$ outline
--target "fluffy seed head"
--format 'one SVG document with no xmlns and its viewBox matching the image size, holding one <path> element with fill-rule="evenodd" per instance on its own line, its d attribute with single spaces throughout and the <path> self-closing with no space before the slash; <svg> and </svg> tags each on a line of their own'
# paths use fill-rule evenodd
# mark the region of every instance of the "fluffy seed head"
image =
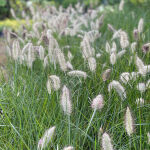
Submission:
<svg viewBox="0 0 150 150">
<path fill-rule="evenodd" d="M 49 78 L 51 82 L 53 88 L 56 92 L 60 87 L 60 78 L 59 77 L 55 75 L 51 75 L 50 77 L 49 75 Z"/>
<path fill-rule="evenodd" d="M 89 59 L 88 57 L 88 61 L 89 67 L 91 71 L 91 72 L 95 72 L 96 70 L 96 61 L 94 57 L 90 57 Z"/>
<path fill-rule="evenodd" d="M 129 136 L 134 132 L 133 120 L 130 109 L 128 108 L 130 107 L 127 107 L 125 115 L 125 120 L 124 124 L 125 122 L 125 127 L 126 131 Z"/>
<path fill-rule="evenodd" d="M 91 106 L 93 109 L 100 110 L 103 108 L 104 104 L 103 100 L 103 96 L 102 95 L 98 95 L 97 97 L 93 99 Z"/>
<path fill-rule="evenodd" d="M 60 103 L 65 114 L 70 116 L 72 112 L 72 106 L 70 98 L 70 93 L 68 88 L 64 85 L 62 91 L 61 99 Z"/>
<path fill-rule="evenodd" d="M 113 145 L 112 145 L 110 136 L 105 132 L 102 136 L 102 146 L 103 150 L 113 150 Z"/>
<path fill-rule="evenodd" d="M 107 69 L 107 71 L 106 69 L 102 75 L 103 82 L 104 81 L 105 81 L 109 79 L 110 78 L 111 70 L 112 69 Z"/>
<path fill-rule="evenodd" d="M 71 146 L 67 146 L 69 147 L 64 147 L 64 149 L 62 150 L 71 150 L 75 149 Z"/>
<path fill-rule="evenodd" d="M 142 93 L 145 92 L 146 88 L 146 87 L 145 83 L 140 83 L 137 85 L 137 89 Z"/>
<path fill-rule="evenodd" d="M 129 47 L 129 43 L 127 33 L 123 31 L 121 31 L 120 34 L 120 44 L 122 49 L 126 48 L 128 45 Z"/>
<path fill-rule="evenodd" d="M 111 54 L 110 57 L 110 62 L 113 66 L 115 64 L 117 59 L 116 54 L 115 52 Z"/>
<path fill-rule="evenodd" d="M 85 80 L 87 77 L 87 76 L 86 72 L 85 72 L 78 70 L 74 70 L 67 73 L 69 76 L 83 77 Z"/>
<path fill-rule="evenodd" d="M 139 39 L 139 33 L 138 29 L 134 29 L 133 32 L 133 36 L 136 41 Z"/>
<path fill-rule="evenodd" d="M 109 93 L 113 87 L 117 92 L 121 98 L 122 100 L 126 99 L 126 93 L 124 87 L 117 81 L 113 80 L 113 81 L 109 83 L 108 88 Z"/>
<path fill-rule="evenodd" d="M 138 32 L 141 33 L 143 32 L 144 22 L 143 18 L 142 17 L 139 21 L 138 26 Z"/>
<path fill-rule="evenodd" d="M 39 58 L 42 60 L 44 60 L 44 50 L 43 46 L 40 46 L 39 49 Z"/>
<path fill-rule="evenodd" d="M 130 74 L 127 72 L 125 72 L 120 75 L 120 79 L 123 83 L 127 84 L 130 79 Z"/>
<path fill-rule="evenodd" d="M 45 132 L 42 138 L 39 140 L 38 145 L 38 150 L 42 150 L 43 149 L 47 146 L 50 141 L 52 141 L 53 135 L 54 135 L 55 127 L 56 126 L 52 127 L 45 131 Z"/>
</svg>

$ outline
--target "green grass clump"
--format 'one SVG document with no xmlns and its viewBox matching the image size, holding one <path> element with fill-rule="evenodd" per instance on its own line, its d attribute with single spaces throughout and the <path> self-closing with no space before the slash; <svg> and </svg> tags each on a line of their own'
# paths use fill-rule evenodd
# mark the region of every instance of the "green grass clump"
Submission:
<svg viewBox="0 0 150 150">
<path fill-rule="evenodd" d="M 32 69 L 11 60 L 8 60 L 7 68 L 9 75 L 9 79 L 7 82 L 1 81 L 0 86 L 0 107 L 1 111 L 0 118 L 0 149 L 17 150 L 36 150 L 39 139 L 43 136 L 45 130 L 53 126 L 56 126 L 56 131 L 53 142 L 48 145 L 46 149 L 52 149 L 56 150 L 58 144 L 59 150 L 68 145 L 72 145 L 77 150 L 96 150 L 101 149 L 101 138 L 98 139 L 99 128 L 102 127 L 102 129 L 110 135 L 114 149 L 127 150 L 148 150 L 150 145 L 148 144 L 147 133 L 150 132 L 150 92 L 148 88 L 142 97 L 145 101 L 144 105 L 136 105 L 136 99 L 141 97 L 140 93 L 136 88 L 137 83 L 142 82 L 146 82 L 150 77 L 149 73 L 145 78 L 141 76 L 135 81 L 130 82 L 130 85 L 121 84 L 126 88 L 127 98 L 123 102 L 114 89 L 110 94 L 108 91 L 108 84 L 113 80 L 119 80 L 121 72 L 129 72 L 138 71 L 135 62 L 128 66 L 131 53 L 130 48 L 127 48 L 127 52 L 122 58 L 117 60 L 117 63 L 113 66 L 113 70 L 111 74 L 110 79 L 105 82 L 102 79 L 102 73 L 107 69 L 112 67 L 110 63 L 109 56 L 105 50 L 105 45 L 106 41 L 111 41 L 112 33 L 107 28 L 108 23 L 113 25 L 117 29 L 122 29 L 128 33 L 130 43 L 134 42 L 133 35 L 133 30 L 138 24 L 140 18 L 144 18 L 144 32 L 145 38 L 140 40 L 136 51 L 145 64 L 150 64 L 149 53 L 144 55 L 141 49 L 142 44 L 150 42 L 150 10 L 146 7 L 133 7 L 126 5 L 125 9 L 121 13 L 114 9 L 114 12 L 106 11 L 103 25 L 100 29 L 101 37 L 97 39 L 93 45 L 97 53 L 100 52 L 102 56 L 96 59 L 97 67 L 95 74 L 91 72 L 84 61 L 81 54 L 80 45 L 81 39 L 77 37 L 71 37 L 67 36 L 57 40 L 61 48 L 67 45 L 71 46 L 70 50 L 74 57 L 72 61 L 72 64 L 75 70 L 80 70 L 85 71 L 88 75 L 86 80 L 74 77 L 70 77 L 65 73 L 60 70 L 58 65 L 56 71 L 52 65 L 44 68 L 41 61 L 37 59 L 33 64 Z M 46 83 L 49 75 L 56 75 L 60 77 L 61 82 L 61 86 L 66 85 L 69 89 L 71 94 L 72 108 L 72 113 L 70 117 L 70 135 L 68 135 L 68 119 L 64 114 L 60 105 L 61 89 L 48 94 L 46 87 Z M 93 113 L 91 106 L 91 102 L 98 94 L 102 94 L 104 97 L 104 107 L 101 111 L 97 111 L 90 126 L 86 140 L 83 145 L 86 129 Z M 133 115 L 135 126 L 135 131 L 131 137 L 128 136 L 124 127 L 124 116 L 127 107 L 129 107 Z M 116 40 L 117 46 L 119 52 L 119 44 Z M 102 66 L 106 63 L 105 67 Z M 65 49 L 64 52 L 66 56 Z"/>
</svg>

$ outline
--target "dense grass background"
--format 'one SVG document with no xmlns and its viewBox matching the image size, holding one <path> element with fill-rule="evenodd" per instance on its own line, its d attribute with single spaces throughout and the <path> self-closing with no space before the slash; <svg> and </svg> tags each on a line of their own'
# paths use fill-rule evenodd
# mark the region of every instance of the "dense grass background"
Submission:
<svg viewBox="0 0 150 150">
<path fill-rule="evenodd" d="M 97 68 L 96 73 L 91 73 L 88 68 L 83 59 L 80 50 L 80 39 L 76 37 L 64 37 L 59 42 L 61 49 L 66 45 L 71 45 L 71 51 L 74 56 L 72 63 L 75 69 L 82 70 L 88 73 L 88 78 L 85 80 L 68 76 L 59 69 L 54 70 L 53 65 L 44 69 L 40 60 L 37 60 L 34 64 L 32 70 L 29 69 L 25 66 L 15 63 L 10 59 L 8 60 L 7 69 L 9 74 L 9 78 L 8 82 L 2 81 L 0 83 L 0 106 L 1 110 L 0 121 L 0 148 L 9 150 L 24 150 L 28 149 L 32 150 L 37 149 L 37 145 L 38 141 L 46 130 L 50 127 L 56 125 L 56 131 L 53 143 L 49 145 L 47 149 L 56 149 L 57 144 L 61 150 L 65 145 L 70 145 L 74 146 L 76 150 L 94 150 L 101 149 L 101 144 L 98 138 L 98 133 L 101 126 L 111 137 L 115 149 L 126 150 L 147 150 L 150 148 L 147 141 L 147 134 L 150 130 L 150 92 L 148 89 L 142 96 L 145 100 L 145 104 L 142 106 L 137 106 L 135 99 L 141 97 L 140 93 L 136 88 L 137 83 L 142 82 L 146 82 L 150 77 L 148 74 L 145 78 L 140 77 L 134 82 L 130 82 L 130 84 L 124 85 L 127 93 L 127 99 L 123 102 L 114 90 L 109 95 L 107 87 L 112 80 L 119 80 L 119 77 L 122 72 L 130 72 L 137 71 L 134 61 L 129 67 L 129 58 L 131 55 L 130 48 L 128 48 L 126 54 L 120 59 L 118 59 L 116 64 L 112 67 L 109 61 L 109 56 L 105 51 L 105 44 L 107 40 L 110 41 L 112 37 L 112 33 L 107 28 L 108 23 L 113 25 L 117 29 L 121 28 L 128 33 L 130 42 L 134 42 L 132 34 L 135 27 L 137 27 L 139 19 L 142 17 L 144 18 L 144 29 L 145 39 L 141 39 L 138 44 L 137 52 L 139 57 L 143 60 L 145 64 L 150 64 L 150 53 L 144 55 L 141 50 L 141 45 L 150 41 L 150 10 L 147 6 L 142 7 L 138 6 L 135 7 L 127 5 L 123 12 L 113 11 L 115 12 L 106 12 L 105 15 L 104 24 L 100 31 L 103 35 L 94 44 L 95 52 L 99 52 L 103 55 L 95 61 L 97 61 Z M 68 118 L 64 115 L 62 110 L 60 107 L 60 98 L 61 90 L 60 90 L 49 95 L 46 88 L 47 77 L 54 74 L 61 78 L 61 86 L 66 85 L 70 89 L 73 106 L 73 112 L 71 116 L 71 141 L 69 144 L 68 125 Z M 91 100 L 99 94 L 104 96 L 105 105 L 101 112 L 97 111 L 90 127 L 86 141 L 83 146 L 83 141 L 88 124 L 93 112 L 90 106 Z M 124 117 L 127 106 L 129 106 L 133 115 L 135 123 L 135 133 L 129 138 L 124 127 Z M 113 68 L 110 79 L 109 81 L 103 82 L 101 74 L 108 68 Z M 117 44 L 118 51 L 121 49 Z M 106 63 L 105 67 L 102 66 Z"/>
</svg>

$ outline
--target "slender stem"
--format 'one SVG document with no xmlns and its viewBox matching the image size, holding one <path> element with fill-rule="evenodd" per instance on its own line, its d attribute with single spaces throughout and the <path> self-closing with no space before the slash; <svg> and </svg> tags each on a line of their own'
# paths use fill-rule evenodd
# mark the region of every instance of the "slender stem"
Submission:
<svg viewBox="0 0 150 150">
<path fill-rule="evenodd" d="M 70 115 L 68 115 L 68 129 L 69 141 L 69 146 L 70 144 Z"/>
<path fill-rule="evenodd" d="M 141 122 L 141 117 L 140 106 L 139 108 L 139 113 L 140 125 L 140 150 L 143 150 L 141 148 L 142 144 L 142 140 L 141 137 L 142 139 L 142 135 Z"/>
<path fill-rule="evenodd" d="M 85 135 L 83 142 L 83 146 L 85 142 L 85 139 L 86 141 L 88 131 L 91 125 L 91 123 L 95 115 L 97 109 L 94 109 L 94 111 L 91 118 L 87 128 L 85 134 Z"/>
</svg>

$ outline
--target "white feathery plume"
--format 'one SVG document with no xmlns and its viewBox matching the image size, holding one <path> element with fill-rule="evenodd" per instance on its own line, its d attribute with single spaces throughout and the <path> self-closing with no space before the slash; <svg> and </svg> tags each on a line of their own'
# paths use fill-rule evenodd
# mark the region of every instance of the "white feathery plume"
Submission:
<svg viewBox="0 0 150 150">
<path fill-rule="evenodd" d="M 138 32 L 141 33 L 143 32 L 144 23 L 144 19 L 142 17 L 139 21 L 138 26 Z"/>
<path fill-rule="evenodd" d="M 137 85 L 137 89 L 142 93 L 145 92 L 146 88 L 146 87 L 145 83 L 140 83 Z"/>
<path fill-rule="evenodd" d="M 117 48 L 117 47 L 115 42 L 112 43 L 111 53 L 112 53 L 116 52 Z"/>
<path fill-rule="evenodd" d="M 73 56 L 71 52 L 69 50 L 67 56 L 68 56 L 68 60 L 71 62 L 73 58 Z"/>
<path fill-rule="evenodd" d="M 86 72 L 85 72 L 78 70 L 74 70 L 67 73 L 69 76 L 83 77 L 85 80 L 87 77 L 87 76 Z"/>
<path fill-rule="evenodd" d="M 131 72 L 130 78 L 132 78 L 130 79 L 134 81 L 139 77 L 139 73 L 137 72 Z"/>
<path fill-rule="evenodd" d="M 89 67 L 91 72 L 95 72 L 96 70 L 96 61 L 94 57 L 90 57 L 89 59 L 88 57 L 88 61 Z"/>
<path fill-rule="evenodd" d="M 67 63 L 67 68 L 71 70 L 73 70 L 73 67 L 71 63 L 69 62 L 71 61 L 67 61 L 66 65 Z"/>
<path fill-rule="evenodd" d="M 124 6 L 124 0 L 121 0 L 119 6 L 119 11 L 122 11 Z"/>
<path fill-rule="evenodd" d="M 120 79 L 123 83 L 127 84 L 130 79 L 130 73 L 128 72 L 124 72 L 120 75 Z"/>
<path fill-rule="evenodd" d="M 100 52 L 99 54 L 98 52 L 96 55 L 96 58 L 100 58 L 101 56 Z"/>
<path fill-rule="evenodd" d="M 144 105 L 144 99 L 142 98 L 137 98 L 136 101 L 137 105 Z"/>
<path fill-rule="evenodd" d="M 136 42 L 132 42 L 134 43 L 131 43 L 131 50 L 133 54 L 136 50 L 136 47 L 137 43 Z"/>
<path fill-rule="evenodd" d="M 110 63 L 113 65 L 116 63 L 117 57 L 115 52 L 113 52 L 110 56 Z"/>
<path fill-rule="evenodd" d="M 48 79 L 46 85 L 48 93 L 51 94 L 52 84 L 50 79 Z"/>
<path fill-rule="evenodd" d="M 44 59 L 43 64 L 43 65 L 45 69 L 48 64 L 48 56 L 49 58 L 48 54 Z"/>
<path fill-rule="evenodd" d="M 44 54 L 45 50 L 44 50 L 43 46 L 40 46 L 39 49 L 39 58 L 42 60 L 44 60 Z"/>
<path fill-rule="evenodd" d="M 103 150 L 113 150 L 113 145 L 112 145 L 110 136 L 105 132 L 102 136 L 102 146 Z"/>
<path fill-rule="evenodd" d="M 129 47 L 129 43 L 127 33 L 125 31 L 121 31 L 120 34 L 120 44 L 122 49 L 126 48 L 128 45 Z"/>
<path fill-rule="evenodd" d="M 112 89 L 113 87 L 115 89 L 121 98 L 122 100 L 126 99 L 126 93 L 124 87 L 117 81 L 113 80 L 113 81 L 109 83 L 108 88 L 109 93 Z"/>
<path fill-rule="evenodd" d="M 107 53 L 111 53 L 111 48 L 109 43 L 107 42 L 106 41 L 105 49 Z"/>
<path fill-rule="evenodd" d="M 31 43 L 27 43 L 23 48 L 22 50 L 22 54 L 25 54 L 28 50 L 31 45 L 33 44 Z"/>
<path fill-rule="evenodd" d="M 113 32 L 117 32 L 116 31 L 112 25 L 111 24 L 107 24 L 109 30 Z"/>
<path fill-rule="evenodd" d="M 13 41 L 12 50 L 12 56 L 14 60 L 17 60 L 19 58 L 21 49 L 20 50 L 20 45 L 18 41 L 19 40 L 15 40 Z"/>
<path fill-rule="evenodd" d="M 129 136 L 132 134 L 133 134 L 134 130 L 133 122 L 134 122 L 132 117 L 131 112 L 129 108 L 130 107 L 127 107 L 125 115 L 125 121 L 124 122 L 126 131 Z"/>
<path fill-rule="evenodd" d="M 83 41 L 82 39 L 81 45 L 82 55 L 84 59 L 86 59 L 90 57 L 93 57 L 95 55 L 95 51 L 94 48 L 91 47 L 89 39 L 88 40 L 87 36 L 84 36 Z"/>
<path fill-rule="evenodd" d="M 138 69 L 138 72 L 143 76 L 145 76 L 149 71 L 150 73 L 150 65 L 146 66 L 144 64 L 141 59 L 137 56 L 136 57 L 136 65 Z"/>
<path fill-rule="evenodd" d="M 64 147 L 63 150 L 74 150 L 74 147 L 70 146 L 66 147 Z"/>
<path fill-rule="evenodd" d="M 113 40 L 120 37 L 120 33 L 123 31 L 120 29 L 115 32 L 114 33 L 112 39 Z"/>
<path fill-rule="evenodd" d="M 26 59 L 28 67 L 31 68 L 32 68 L 33 61 L 35 60 L 34 50 L 33 49 L 33 45 L 31 44 L 30 43 L 27 55 L 27 61 Z"/>
<path fill-rule="evenodd" d="M 94 110 L 96 109 L 97 110 L 101 110 L 103 107 L 104 106 L 103 97 L 102 95 L 97 95 L 99 96 L 95 96 L 97 97 L 93 99 L 91 106 Z"/>
<path fill-rule="evenodd" d="M 123 50 L 117 53 L 117 58 L 121 58 L 126 52 L 126 50 Z"/>
<path fill-rule="evenodd" d="M 66 70 L 67 72 L 67 65 L 64 54 L 63 55 L 63 51 L 62 53 L 60 49 L 55 50 L 57 51 L 57 56 L 58 60 L 61 70 L 65 72 Z"/>
<path fill-rule="evenodd" d="M 54 91 L 55 91 L 59 90 L 60 86 L 60 78 L 59 77 L 55 75 L 50 75 L 52 76 L 49 76 L 50 81 L 51 80 Z"/>
<path fill-rule="evenodd" d="M 64 85 L 62 90 L 61 101 L 60 103 L 65 114 L 69 116 L 71 115 L 72 111 L 72 106 L 71 102 L 69 89 Z"/>
<path fill-rule="evenodd" d="M 47 148 L 45 147 L 49 144 L 48 143 L 52 141 L 55 130 L 56 127 L 54 126 L 52 127 L 45 131 L 45 132 L 42 138 L 39 140 L 38 145 L 38 150 L 43 150 L 45 148 Z"/>
</svg>

